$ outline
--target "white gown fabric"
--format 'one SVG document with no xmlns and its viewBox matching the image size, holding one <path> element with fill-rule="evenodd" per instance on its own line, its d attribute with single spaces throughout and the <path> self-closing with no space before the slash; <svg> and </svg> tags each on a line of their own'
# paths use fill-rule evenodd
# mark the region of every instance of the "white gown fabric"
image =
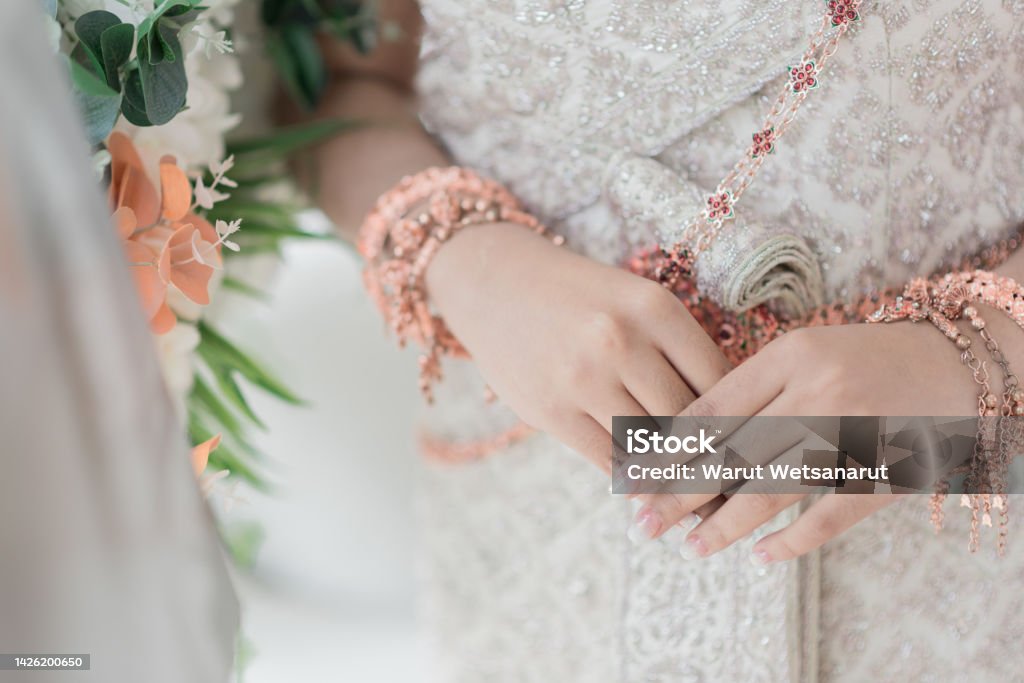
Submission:
<svg viewBox="0 0 1024 683">
<path fill-rule="evenodd" d="M 239 616 L 237 603 L 211 517 L 191 471 L 187 444 L 166 394 L 153 347 L 93 166 L 66 80 L 40 21 L 42 3 L 32 0 L 5 3 L 0 29 L 0 93 L 0 349 L 0 649 L 7 654 L 91 654 L 90 671 L 0 672 L 0 680 L 101 683 L 224 683 L 231 672 Z"/>
<path fill-rule="evenodd" d="M 1012 500 L 1010 552 L 996 560 L 991 533 L 975 556 L 966 551 L 967 517 L 950 502 L 945 532 L 933 535 L 923 495 L 890 507 L 801 561 L 758 569 L 748 562 L 750 540 L 705 561 L 686 563 L 677 553 L 680 534 L 635 549 L 625 537 L 633 508 L 607 492 L 607 481 L 578 456 L 540 435 L 472 465 L 427 467 L 421 500 L 423 617 L 437 681 L 571 681 L 633 683 L 639 681 L 1022 681 L 1018 647 L 1024 635 L 1024 501 Z M 424 0 L 426 28 L 419 81 L 423 120 L 458 160 L 501 179 L 575 248 L 598 259 L 617 263 L 633 248 L 669 239 L 738 158 L 825 10 L 821 0 Z M 1008 234 L 1024 220 L 1024 4 L 1007 0 L 868 2 L 783 140 L 737 208 L 738 220 L 698 265 L 702 289 L 734 309 L 775 297 L 800 307 L 925 275 Z M 425 429 L 456 440 L 485 436 L 513 419 L 504 408 L 484 406 L 480 381 L 469 364 L 451 363 L 436 406 L 425 413 Z"/>
</svg>

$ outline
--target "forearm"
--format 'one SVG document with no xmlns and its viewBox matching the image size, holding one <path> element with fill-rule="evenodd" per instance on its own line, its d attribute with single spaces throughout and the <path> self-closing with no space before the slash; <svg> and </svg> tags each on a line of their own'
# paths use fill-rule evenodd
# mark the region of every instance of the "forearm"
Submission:
<svg viewBox="0 0 1024 683">
<path fill-rule="evenodd" d="M 415 117 L 412 96 L 385 82 L 371 79 L 345 79 L 334 87 L 325 100 L 319 115 L 329 117 L 356 118 L 366 123 L 355 130 L 343 133 L 318 148 L 314 157 L 311 184 L 317 200 L 345 237 L 353 238 L 362 220 L 377 197 L 393 186 L 402 176 L 420 171 L 427 167 L 446 164 L 446 157 L 419 125 Z"/>
<path fill-rule="evenodd" d="M 412 85 L 416 68 L 421 20 L 416 3 L 409 0 L 386 0 L 379 3 L 379 21 L 398 24 L 404 37 L 399 41 L 383 41 L 367 56 L 358 55 L 347 46 L 336 44 L 324 45 L 333 79 L 315 117 L 357 120 L 360 125 L 319 146 L 306 169 L 299 169 L 308 188 L 345 237 L 352 240 L 362 220 L 377 198 L 405 175 L 415 173 L 427 167 L 447 164 L 445 155 L 419 124 L 416 114 L 417 107 Z"/>
</svg>

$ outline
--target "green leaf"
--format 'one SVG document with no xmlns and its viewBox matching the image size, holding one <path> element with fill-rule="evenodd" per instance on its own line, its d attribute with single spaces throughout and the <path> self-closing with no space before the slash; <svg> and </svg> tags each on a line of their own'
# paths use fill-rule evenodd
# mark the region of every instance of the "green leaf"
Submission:
<svg viewBox="0 0 1024 683">
<path fill-rule="evenodd" d="M 194 383 L 190 398 L 196 408 L 200 407 L 218 423 L 220 427 L 243 445 L 247 445 L 243 427 L 239 420 L 197 373 L 194 378 Z"/>
<path fill-rule="evenodd" d="M 286 24 L 267 35 L 267 44 L 268 54 L 278 67 L 285 84 L 293 98 L 307 110 L 311 110 L 319 101 L 327 82 L 327 71 L 316 37 L 308 28 L 298 24 Z"/>
<path fill-rule="evenodd" d="M 177 37 L 172 29 L 161 24 L 157 27 L 161 40 L 157 43 L 163 51 L 165 44 L 167 52 L 160 57 L 159 61 L 153 61 L 158 57 L 151 52 L 153 43 L 148 36 L 143 37 L 140 29 L 140 38 L 138 42 L 138 69 L 145 106 L 146 118 L 154 125 L 162 125 L 168 122 L 184 108 L 186 101 L 188 84 L 180 44 Z"/>
<path fill-rule="evenodd" d="M 351 119 L 341 119 L 333 118 L 279 128 L 270 134 L 237 140 L 228 143 L 228 152 L 240 156 L 257 152 L 277 157 L 284 158 L 300 150 L 320 143 L 347 131 L 367 125 L 364 121 Z"/>
<path fill-rule="evenodd" d="M 221 285 L 224 289 L 235 292 L 259 301 L 265 301 L 269 299 L 267 293 L 236 278 L 227 276 L 222 279 Z"/>
<path fill-rule="evenodd" d="M 247 223 L 243 221 L 242 230 L 235 235 L 241 240 L 244 236 L 265 236 L 280 239 L 290 238 L 295 239 L 307 239 L 331 241 L 338 239 L 335 235 L 328 233 L 317 233 L 305 231 L 294 227 L 280 227 L 252 222 Z"/>
<path fill-rule="evenodd" d="M 262 429 L 266 429 L 265 425 L 251 407 L 234 377 L 232 367 L 219 357 L 216 350 L 200 345 L 198 351 L 201 357 L 210 368 L 219 389 L 226 399 L 232 403 L 241 413 L 257 426 Z"/>
<path fill-rule="evenodd" d="M 160 19 L 165 15 L 175 16 L 182 14 L 195 8 L 201 4 L 202 0 L 163 0 L 156 5 L 154 9 L 138 26 L 138 32 L 140 40 L 151 32 L 157 25 Z"/>
<path fill-rule="evenodd" d="M 304 403 L 278 380 L 264 370 L 248 356 L 213 330 L 207 323 L 200 321 L 199 326 L 201 341 L 199 348 L 201 353 L 205 350 L 207 354 L 215 359 L 216 364 L 220 367 L 226 367 L 238 372 L 249 381 L 282 400 L 293 405 L 300 405 Z"/>
<path fill-rule="evenodd" d="M 119 73 L 119 69 L 126 64 L 131 54 L 134 36 L 134 27 L 126 23 L 122 23 L 104 30 L 100 38 L 103 65 L 107 84 L 119 92 L 121 88 Z"/>
<path fill-rule="evenodd" d="M 117 120 L 121 106 L 121 95 L 109 87 L 105 82 L 78 63 L 68 60 L 75 99 L 81 112 L 89 143 L 93 145 L 101 143 L 111 132 Z"/>
<path fill-rule="evenodd" d="M 41 0 L 44 11 L 49 17 L 53 18 L 56 16 L 57 8 L 57 0 Z"/>
<path fill-rule="evenodd" d="M 68 60 L 72 84 L 76 90 L 84 94 L 96 97 L 101 97 L 118 98 L 118 93 L 109 87 L 103 80 L 88 69 L 77 62 Z"/>
<path fill-rule="evenodd" d="M 121 107 L 122 113 L 129 122 L 140 127 L 147 127 L 153 125 L 146 114 L 145 109 L 145 102 L 140 74 L 137 69 L 130 72 L 124 83 L 124 96 Z"/>
<path fill-rule="evenodd" d="M 251 569 L 255 564 L 260 549 L 265 539 L 265 533 L 262 525 L 256 521 L 247 521 L 243 522 L 236 522 L 224 528 L 223 535 L 229 551 L 236 565 L 244 569 Z"/>
<path fill-rule="evenodd" d="M 101 37 L 104 31 L 123 22 L 113 13 L 102 10 L 96 10 L 81 15 L 76 21 L 74 27 L 81 46 L 86 50 L 95 69 L 96 73 L 104 73 Z"/>
</svg>

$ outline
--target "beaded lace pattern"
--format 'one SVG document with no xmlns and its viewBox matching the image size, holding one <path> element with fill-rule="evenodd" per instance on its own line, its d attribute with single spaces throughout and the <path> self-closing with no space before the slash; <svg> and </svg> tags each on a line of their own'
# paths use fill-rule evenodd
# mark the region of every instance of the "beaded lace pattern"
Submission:
<svg viewBox="0 0 1024 683">
<path fill-rule="evenodd" d="M 690 270 L 690 266 L 713 242 L 726 223 L 735 216 L 735 206 L 756 176 L 767 156 L 774 153 L 776 143 L 784 136 L 810 92 L 818 88 L 824 67 L 837 50 L 839 42 L 853 23 L 860 20 L 860 8 L 862 0 L 827 0 L 825 12 L 819 27 L 812 37 L 799 62 L 787 67 L 788 78 L 765 117 L 761 128 L 752 134 L 752 141 L 741 158 L 706 199 L 704 209 L 688 221 L 682 232 L 683 238 L 663 254 L 668 262 L 660 265 L 658 275 L 660 280 L 667 281 Z"/>
</svg>

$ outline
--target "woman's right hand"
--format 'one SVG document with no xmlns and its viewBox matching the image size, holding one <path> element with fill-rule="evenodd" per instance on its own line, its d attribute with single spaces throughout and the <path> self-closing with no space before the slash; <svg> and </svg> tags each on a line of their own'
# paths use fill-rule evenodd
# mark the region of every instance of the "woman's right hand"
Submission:
<svg viewBox="0 0 1024 683">
<path fill-rule="evenodd" d="M 497 223 L 463 229 L 439 250 L 425 275 L 430 299 L 455 336 L 467 348 L 491 389 L 529 425 L 548 433 L 588 458 L 606 473 L 610 472 L 612 415 L 675 415 L 731 369 L 727 360 L 682 304 L 662 286 L 627 271 L 584 258 L 518 225 Z"/>
</svg>

